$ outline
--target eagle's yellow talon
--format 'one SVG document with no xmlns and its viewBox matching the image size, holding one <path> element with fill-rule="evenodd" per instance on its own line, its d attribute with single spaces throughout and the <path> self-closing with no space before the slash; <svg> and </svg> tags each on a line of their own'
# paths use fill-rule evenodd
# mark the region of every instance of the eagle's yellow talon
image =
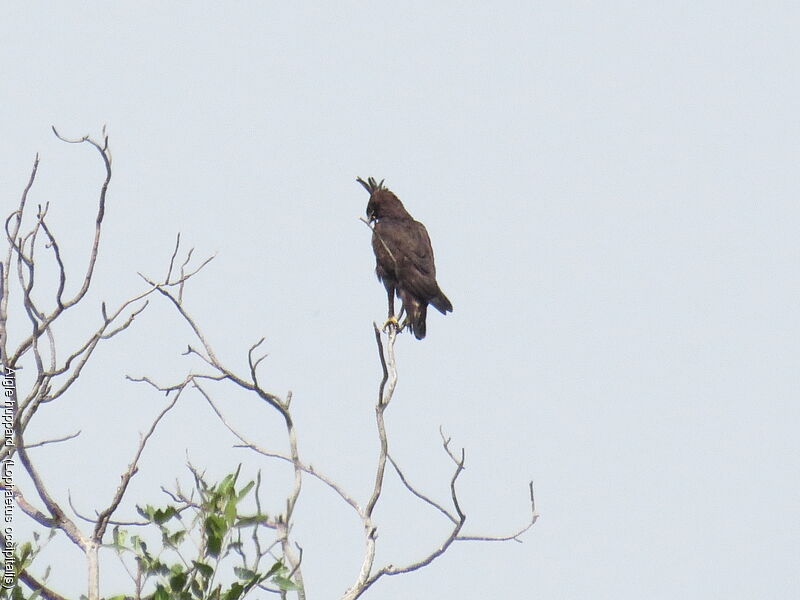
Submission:
<svg viewBox="0 0 800 600">
<path fill-rule="evenodd" d="M 382 330 L 385 331 L 389 328 L 390 325 L 394 327 L 398 332 L 401 328 L 396 316 L 390 316 L 385 322 L 382 327 Z"/>
</svg>

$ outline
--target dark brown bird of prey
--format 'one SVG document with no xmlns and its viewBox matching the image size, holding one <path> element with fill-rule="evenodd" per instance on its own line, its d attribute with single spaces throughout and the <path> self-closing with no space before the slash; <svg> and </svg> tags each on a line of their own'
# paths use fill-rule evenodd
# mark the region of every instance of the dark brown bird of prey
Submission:
<svg viewBox="0 0 800 600">
<path fill-rule="evenodd" d="M 398 323 L 394 310 L 395 293 L 401 300 L 405 319 L 400 329 L 408 327 L 417 339 L 423 339 L 426 334 L 426 319 L 428 303 L 444 314 L 452 311 L 452 304 L 437 285 L 432 246 L 425 226 L 410 215 L 395 194 L 371 177 L 366 181 L 357 177 L 358 182 L 370 193 L 366 213 L 373 230 L 372 244 L 376 259 L 376 274 L 383 283 L 388 294 L 389 316 L 387 323 Z"/>
</svg>

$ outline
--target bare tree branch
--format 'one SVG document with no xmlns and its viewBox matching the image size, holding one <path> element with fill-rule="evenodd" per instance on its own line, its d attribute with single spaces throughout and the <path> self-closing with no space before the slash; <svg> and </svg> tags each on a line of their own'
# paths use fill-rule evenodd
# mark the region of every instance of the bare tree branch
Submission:
<svg viewBox="0 0 800 600">
<path fill-rule="evenodd" d="M 9 290 L 9 277 L 13 252 L 17 249 L 16 244 L 28 195 L 36 178 L 39 162 L 38 153 L 35 158 L 29 179 L 23 191 L 18 208 L 5 220 L 5 230 L 9 244 L 8 252 L 2 264 L 2 272 L 0 278 L 0 285 L 2 289 L 0 293 L 0 354 L 2 354 L 3 365 L 12 364 L 6 362 L 8 356 L 7 349 L 7 330 Z"/>
<path fill-rule="evenodd" d="M 538 517 L 533 504 L 533 489 L 530 483 L 532 518 L 528 524 L 510 536 L 460 536 L 467 519 L 466 513 L 462 510 L 457 490 L 457 481 L 464 469 L 465 453 L 463 448 L 456 453 L 451 447 L 451 439 L 440 429 L 443 449 L 455 466 L 450 482 L 450 494 L 453 511 L 449 510 L 415 488 L 389 454 L 383 417 L 385 409 L 391 400 L 397 383 L 396 359 L 394 353 L 395 327 L 389 328 L 385 348 L 377 325 L 374 326 L 383 375 L 381 380 L 376 408 L 376 416 L 380 447 L 375 486 L 363 518 L 365 530 L 366 545 L 361 568 L 357 580 L 343 596 L 343 600 L 354 600 L 360 597 L 384 575 L 391 576 L 409 573 L 427 566 L 447 551 L 455 541 L 520 541 L 519 536 L 532 527 Z M 371 518 L 371 512 L 381 495 L 384 469 L 387 460 L 391 463 L 403 484 L 412 494 L 444 515 L 453 525 L 448 535 L 423 558 L 403 566 L 386 565 L 373 572 L 377 538 L 376 530 Z"/>
<path fill-rule="evenodd" d="M 424 494 L 420 492 L 410 484 L 405 476 L 391 455 L 387 455 L 388 460 L 395 470 L 405 487 L 415 496 L 436 509 L 447 517 L 452 523 L 456 523 L 459 521 L 450 512 L 438 503 L 428 497 Z"/>
<path fill-rule="evenodd" d="M 39 524 L 47 528 L 53 528 L 58 526 L 57 522 L 52 518 L 44 514 L 26 500 L 21 491 L 15 487 L 13 491 L 14 498 L 16 503 L 21 510 Z"/>
<path fill-rule="evenodd" d="M 42 222 L 42 227 L 49 240 L 50 240 L 48 246 L 52 247 L 59 270 L 59 283 L 56 296 L 57 307 L 63 307 L 63 301 L 62 299 L 66 282 L 66 270 L 61 255 L 59 246 L 57 241 L 50 231 L 43 219 Z"/>
<path fill-rule="evenodd" d="M 285 403 L 276 395 L 266 391 L 259 385 L 255 371 L 261 359 L 253 361 L 253 353 L 261 342 L 254 344 L 248 352 L 248 364 L 250 371 L 250 380 L 236 374 L 220 361 L 202 330 L 183 305 L 182 298 L 183 287 L 179 287 L 177 296 L 170 292 L 167 285 L 158 284 L 140 273 L 141 277 L 150 284 L 155 286 L 158 292 L 167 298 L 190 327 L 203 348 L 204 353 L 199 352 L 190 345 L 185 354 L 196 354 L 218 375 L 188 375 L 179 386 L 161 387 L 146 378 L 139 378 L 160 390 L 168 392 L 174 389 L 183 389 L 190 380 L 214 407 L 208 395 L 199 384 L 197 380 L 228 380 L 245 390 L 253 392 L 278 412 L 284 421 L 290 449 L 289 455 L 294 471 L 293 486 L 286 499 L 286 506 L 284 514 L 277 517 L 275 523 L 283 555 L 294 574 L 294 578 L 300 588 L 297 593 L 300 600 L 305 598 L 300 561 L 290 540 L 290 525 L 295 507 L 302 488 L 302 475 L 305 466 L 300 459 L 297 446 L 297 437 L 294 422 L 289 411 L 292 395 L 289 391 Z M 181 278 L 185 277 L 185 268 L 188 263 L 188 258 L 181 268 Z"/>
<path fill-rule="evenodd" d="M 121 477 L 121 482 L 111 502 L 107 508 L 99 513 L 96 525 L 92 537 L 96 544 L 102 544 L 102 540 L 111 517 L 119 505 L 133 476 L 138 472 L 138 462 L 148 441 L 163 418 L 176 404 L 181 394 L 181 389 L 172 400 L 158 415 L 153 422 L 146 434 L 142 436 L 137 450 L 131 463 Z"/>
<path fill-rule="evenodd" d="M 27 449 L 42 447 L 46 445 L 64 442 L 77 438 L 81 434 L 80 430 L 76 432 L 62 437 L 49 439 L 34 443 L 27 444 Z"/>
<path fill-rule="evenodd" d="M 376 341 L 383 373 L 375 409 L 380 447 L 373 491 L 368 501 L 362 518 L 365 537 L 365 549 L 361 567 L 356 581 L 342 598 L 346 600 L 354 600 L 364 593 L 377 577 L 371 575 L 375 559 L 377 530 L 372 519 L 372 514 L 381 494 L 386 463 L 388 455 L 388 442 L 384 420 L 384 412 L 392 398 L 397 382 L 397 373 L 394 352 L 394 344 L 396 340 L 397 329 L 393 327 L 388 328 L 386 349 L 384 349 L 378 325 L 373 323 Z"/>
<path fill-rule="evenodd" d="M 82 286 L 75 296 L 63 305 L 68 308 L 81 300 L 87 292 L 90 285 L 97 258 L 102 224 L 105 213 L 105 206 L 107 190 L 112 176 L 111 163 L 111 158 L 108 148 L 108 136 L 104 135 L 103 145 L 102 146 L 89 137 L 85 136 L 78 140 L 70 140 L 61 136 L 54 127 L 52 129 L 55 135 L 63 141 L 70 143 L 88 143 L 97 149 L 102 158 L 106 171 L 106 175 L 101 187 L 98 206 L 98 210 L 95 222 L 95 235 L 90 254 L 89 262 Z"/>
<path fill-rule="evenodd" d="M 291 464 L 295 463 L 291 457 L 281 453 L 266 450 L 236 430 L 228 421 L 213 401 L 207 391 L 197 384 L 195 386 L 208 403 L 222 423 L 242 444 L 236 445 L 235 447 L 248 449 L 268 458 L 274 458 Z M 307 464 L 298 459 L 296 463 L 301 470 L 315 478 L 330 488 L 355 510 L 359 517 L 363 515 L 362 509 L 354 499 L 338 484 L 331 478 L 317 470 L 313 465 Z"/>
<path fill-rule="evenodd" d="M 85 552 L 89 545 L 89 541 L 78 528 L 72 520 L 67 517 L 63 510 L 48 491 L 40 475 L 31 462 L 28 456 L 21 431 L 17 429 L 15 437 L 16 449 L 21 463 L 30 477 L 40 498 L 45 505 L 51 516 L 52 523 L 64 532 L 70 540 Z"/>
<path fill-rule="evenodd" d="M 62 137 L 53 126 L 53 133 L 63 141 L 70 143 L 88 143 L 97 149 L 101 156 L 105 167 L 106 174 L 100 190 L 97 215 L 95 221 L 95 231 L 94 238 L 90 252 L 90 257 L 82 285 L 73 298 L 65 302 L 58 300 L 58 306 L 48 315 L 34 332 L 20 343 L 13 355 L 14 359 L 20 357 L 35 341 L 38 336 L 60 315 L 66 310 L 77 304 L 86 294 L 90 286 L 98 254 L 100 237 L 105 210 L 106 194 L 112 175 L 110 154 L 108 150 L 108 137 L 104 135 L 104 142 L 102 146 L 87 136 L 76 140 L 72 140 Z M 15 246 L 18 251 L 18 255 L 22 258 L 23 248 Z M 20 210 L 24 210 L 24 202 Z"/>
<path fill-rule="evenodd" d="M 169 263 L 167 274 L 164 280 L 165 282 L 169 282 L 171 278 L 174 265 L 175 259 L 179 251 L 180 245 L 180 232 L 177 234 L 175 247 Z"/>
<path fill-rule="evenodd" d="M 19 572 L 18 577 L 22 582 L 30 588 L 32 592 L 38 592 L 40 597 L 46 600 L 67 600 L 67 598 L 57 593 L 40 582 L 25 569 Z"/>
<path fill-rule="evenodd" d="M 527 524 L 512 534 L 505 536 L 477 535 L 463 536 L 458 536 L 455 540 L 460 541 L 515 541 L 522 544 L 522 540 L 518 538 L 534 526 L 539 516 L 535 508 L 535 502 L 532 480 L 529 484 L 529 488 L 531 508 L 531 518 Z"/>
</svg>

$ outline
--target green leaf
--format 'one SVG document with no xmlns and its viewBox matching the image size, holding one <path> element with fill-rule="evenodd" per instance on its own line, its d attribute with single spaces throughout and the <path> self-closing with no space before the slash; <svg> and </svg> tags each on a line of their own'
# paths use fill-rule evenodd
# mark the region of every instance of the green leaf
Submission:
<svg viewBox="0 0 800 600">
<path fill-rule="evenodd" d="M 156 558 L 151 557 L 148 559 L 142 559 L 141 564 L 146 574 L 151 575 L 169 575 L 169 567 Z"/>
<path fill-rule="evenodd" d="M 182 572 L 177 572 L 169 578 L 170 588 L 175 592 L 181 591 L 185 586 L 187 581 L 187 577 L 186 573 Z"/>
<path fill-rule="evenodd" d="M 229 527 L 233 525 L 235 521 L 237 514 L 237 508 L 236 506 L 237 500 L 235 496 L 230 497 L 225 506 L 224 513 L 227 525 Z"/>
<path fill-rule="evenodd" d="M 254 486 L 255 485 L 255 481 L 251 481 L 247 484 L 239 491 L 238 496 L 238 500 L 240 500 L 246 496 Z"/>
<path fill-rule="evenodd" d="M 249 527 L 254 525 L 266 523 L 269 518 L 267 514 L 255 514 L 257 515 L 242 516 L 238 518 L 234 525 L 235 527 L 240 528 Z"/>
<path fill-rule="evenodd" d="M 123 529 L 122 530 L 119 526 L 115 526 L 112 531 L 113 541 L 113 546 L 119 549 L 123 548 L 127 537 L 127 531 Z"/>
<path fill-rule="evenodd" d="M 137 535 L 132 535 L 130 539 L 134 550 L 136 553 L 145 558 L 149 558 L 149 554 L 147 550 L 147 544 Z"/>
<path fill-rule="evenodd" d="M 153 521 L 153 515 L 155 511 L 154 507 L 150 505 L 147 505 L 143 508 L 137 505 L 136 508 L 138 514 L 149 521 Z"/>
<path fill-rule="evenodd" d="M 231 490 L 234 486 L 238 473 L 234 473 L 226 476 L 219 485 L 218 490 L 217 490 L 220 496 L 225 497 L 229 494 Z"/>
<path fill-rule="evenodd" d="M 302 589 L 301 587 L 290 579 L 281 575 L 277 575 L 272 578 L 272 582 L 276 584 L 281 590 L 290 591 L 294 591 Z"/>
<path fill-rule="evenodd" d="M 192 561 L 193 565 L 202 576 L 207 579 L 213 577 L 214 571 L 212 567 L 202 562 L 196 561 Z"/>
<path fill-rule="evenodd" d="M 226 498 L 237 495 L 234 488 L 240 473 L 242 465 L 239 463 L 235 472 L 226 476 L 219 485 L 219 492 L 222 497 Z"/>
<path fill-rule="evenodd" d="M 210 515 L 206 518 L 205 525 L 205 530 L 207 538 L 207 553 L 215 558 L 220 556 L 222 545 L 222 540 L 227 530 L 226 521 L 218 515 Z"/>
<path fill-rule="evenodd" d="M 18 552 L 18 556 L 17 560 L 19 568 L 25 568 L 30 565 L 29 561 L 34 555 L 33 544 L 32 546 L 31 542 L 26 541 L 19 547 Z"/>
<path fill-rule="evenodd" d="M 167 508 L 155 510 L 152 517 L 156 524 L 160 525 L 166 522 L 172 518 L 178 515 L 177 510 L 172 506 L 168 506 Z"/>
<path fill-rule="evenodd" d="M 164 541 L 165 545 L 175 548 L 180 545 L 185 538 L 187 533 L 187 530 L 178 530 L 173 534 L 164 536 Z"/>
<path fill-rule="evenodd" d="M 160 584 L 159 584 L 153 597 L 153 600 L 170 600 L 170 596 L 166 589 Z"/>
<path fill-rule="evenodd" d="M 243 586 L 238 583 L 233 583 L 227 592 L 222 596 L 223 600 L 238 600 L 242 594 L 244 590 Z"/>
<path fill-rule="evenodd" d="M 270 577 L 278 573 L 285 568 L 281 560 L 277 560 L 272 566 L 263 577 L 265 579 Z"/>
<path fill-rule="evenodd" d="M 249 569 L 245 568 L 239 567 L 234 566 L 234 572 L 239 579 L 246 581 L 257 578 L 259 577 L 258 573 Z"/>
</svg>

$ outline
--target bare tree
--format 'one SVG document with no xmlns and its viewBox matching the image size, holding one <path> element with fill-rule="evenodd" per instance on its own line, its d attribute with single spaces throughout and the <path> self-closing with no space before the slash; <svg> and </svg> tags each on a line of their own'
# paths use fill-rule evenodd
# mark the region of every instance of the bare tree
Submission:
<svg viewBox="0 0 800 600">
<path fill-rule="evenodd" d="M 175 398 L 160 412 L 140 442 L 117 490 L 104 509 L 100 510 L 89 531 L 82 530 L 64 508 L 63 502 L 52 495 L 27 451 L 34 447 L 71 440 L 81 433 L 31 444 L 24 437 L 29 424 L 42 406 L 60 399 L 69 391 L 100 344 L 124 332 L 147 307 L 149 297 L 162 286 L 181 286 L 207 263 L 189 272 L 182 268 L 179 275 L 173 274 L 174 255 L 166 277 L 157 284 L 149 284 L 112 309 L 102 302 L 97 325 L 88 331 L 83 341 L 65 351 L 57 341 L 53 328 L 69 311 L 84 301 L 93 281 L 99 251 L 109 185 L 112 177 L 112 159 L 105 130 L 100 141 L 85 136 L 78 139 L 65 139 L 53 128 L 55 135 L 64 142 L 91 146 L 99 155 L 105 168 L 105 176 L 100 186 L 93 238 L 87 263 L 74 294 L 68 294 L 67 288 L 71 284 L 57 239 L 48 223 L 49 204 L 38 205 L 34 212 L 27 201 L 39 168 L 38 154 L 18 206 L 4 222 L 8 248 L 0 269 L 0 360 L 3 369 L 6 412 L 9 416 L 5 443 L 0 454 L 5 473 L 14 455 L 18 457 L 36 492 L 41 508 L 25 497 L 16 484 L 11 490 L 17 505 L 26 515 L 42 526 L 59 530 L 86 555 L 87 595 L 92 600 L 99 599 L 99 567 L 98 554 L 112 516 L 121 503 L 145 446 L 163 417 L 175 404 Z M 9 338 L 9 302 L 14 282 L 30 326 L 29 332 L 15 343 Z M 57 274 L 56 291 L 47 305 L 36 297 L 37 284 L 48 272 Z M 23 568 L 18 578 L 47 598 L 62 597 L 40 583 Z M 17 371 L 32 367 L 36 370 L 32 381 L 23 392 L 18 385 Z M 42 253 L 48 251 L 56 269 L 49 268 Z M 32 220 L 27 229 L 22 229 L 27 220 Z"/>
<path fill-rule="evenodd" d="M 142 275 L 143 287 L 111 310 L 103 302 L 97 323 L 79 344 L 64 352 L 54 332 L 54 324 L 85 299 L 94 277 L 109 185 L 112 175 L 112 161 L 105 130 L 100 142 L 88 137 L 67 139 L 53 131 L 64 142 L 89 146 L 99 154 L 106 171 L 100 186 L 94 235 L 87 264 L 76 284 L 68 276 L 58 241 L 49 224 L 47 203 L 32 210 L 27 200 L 39 167 L 38 155 L 18 207 L 5 221 L 8 248 L 0 269 L 0 348 L 9 417 L 5 444 L 0 453 L 4 465 L 17 456 L 36 493 L 30 499 L 4 477 L 3 489 L 12 493 L 18 507 L 32 520 L 67 537 L 86 557 L 88 600 L 99 600 L 100 547 L 107 546 L 126 551 L 121 527 L 158 524 L 167 543 L 187 567 L 172 571 L 182 577 L 170 580 L 173 591 L 192 582 L 194 577 L 206 577 L 196 597 L 212 597 L 210 580 L 202 562 L 186 560 L 179 549 L 188 528 L 170 532 L 164 523 L 190 510 L 203 510 L 206 519 L 200 542 L 201 554 L 221 555 L 218 538 L 236 526 L 252 526 L 253 554 L 246 554 L 239 540 L 229 548 L 240 557 L 239 576 L 245 584 L 230 588 L 230 598 L 244 597 L 251 589 L 272 592 L 284 598 L 293 592 L 299 600 L 306 598 L 301 545 L 291 534 L 304 477 L 318 479 L 355 512 L 363 527 L 364 551 L 360 569 L 341 598 L 355 600 L 383 577 L 408 573 L 429 565 L 458 541 L 517 541 L 537 520 L 531 483 L 529 487 L 531 516 L 521 528 L 504 536 L 464 534 L 467 516 L 458 496 L 458 481 L 465 464 L 465 456 L 440 429 L 443 450 L 453 465 L 447 502 L 437 501 L 413 485 L 390 452 L 385 420 L 399 378 L 394 348 L 398 329 L 390 325 L 384 333 L 373 326 L 382 372 L 375 404 L 376 432 L 379 450 L 374 469 L 374 485 L 367 499 L 358 499 L 331 477 L 317 469 L 299 452 L 296 425 L 291 412 L 292 392 L 282 397 L 263 388 L 257 374 L 265 355 L 258 354 L 263 338 L 247 350 L 247 371 L 241 374 L 221 361 L 199 323 L 190 315 L 184 302 L 185 284 L 212 259 L 192 267 L 192 249 L 182 259 L 179 235 L 164 276 L 157 278 Z M 151 297 L 161 297 L 192 330 L 194 338 L 184 354 L 199 358 L 202 369 L 192 370 L 176 381 L 164 384 L 146 376 L 129 376 L 129 380 L 149 386 L 168 398 L 141 438 L 113 496 L 91 517 L 83 515 L 53 495 L 31 459 L 30 448 L 68 441 L 79 434 L 28 444 L 25 433 L 40 407 L 66 395 L 99 345 L 126 330 L 147 307 Z M 221 486 L 207 485 L 199 469 L 191 468 L 200 496 L 163 489 L 173 503 L 165 510 L 139 510 L 146 519 L 136 522 L 114 520 L 147 445 L 162 419 L 186 393 L 198 393 L 238 441 L 237 446 L 267 459 L 285 462 L 294 475 L 281 511 L 268 517 L 259 510 L 247 518 L 226 514 L 217 533 L 211 526 L 219 498 L 240 499 L 254 484 L 233 492 L 238 472 Z M 388 464 L 410 494 L 442 515 L 451 525 L 448 533 L 436 546 L 421 551 L 418 559 L 406 565 L 376 565 L 377 525 L 374 515 L 381 498 Z M 289 452 L 279 452 L 237 430 L 215 400 L 218 386 L 234 386 L 267 405 L 283 423 Z M 146 577 L 164 566 L 135 540 L 136 566 L 127 567 L 136 586 L 131 598 L 156 597 L 167 588 L 145 591 Z M 29 327 L 29 332 L 13 343 L 8 337 L 9 301 L 12 285 L 21 302 Z M 64 597 L 35 577 L 25 564 L 17 564 L 18 580 L 46 599 L 59 600 Z M 50 272 L 55 275 L 54 294 L 46 300 L 37 296 L 39 278 Z M 24 390 L 20 388 L 16 374 L 22 367 L 36 370 Z M 267 571 L 258 571 L 265 556 L 275 560 Z M 272 543 L 262 541 L 263 531 L 272 532 Z M 75 284 L 79 289 L 70 295 L 66 290 Z M 261 476 L 255 489 L 257 504 Z"/>
</svg>

